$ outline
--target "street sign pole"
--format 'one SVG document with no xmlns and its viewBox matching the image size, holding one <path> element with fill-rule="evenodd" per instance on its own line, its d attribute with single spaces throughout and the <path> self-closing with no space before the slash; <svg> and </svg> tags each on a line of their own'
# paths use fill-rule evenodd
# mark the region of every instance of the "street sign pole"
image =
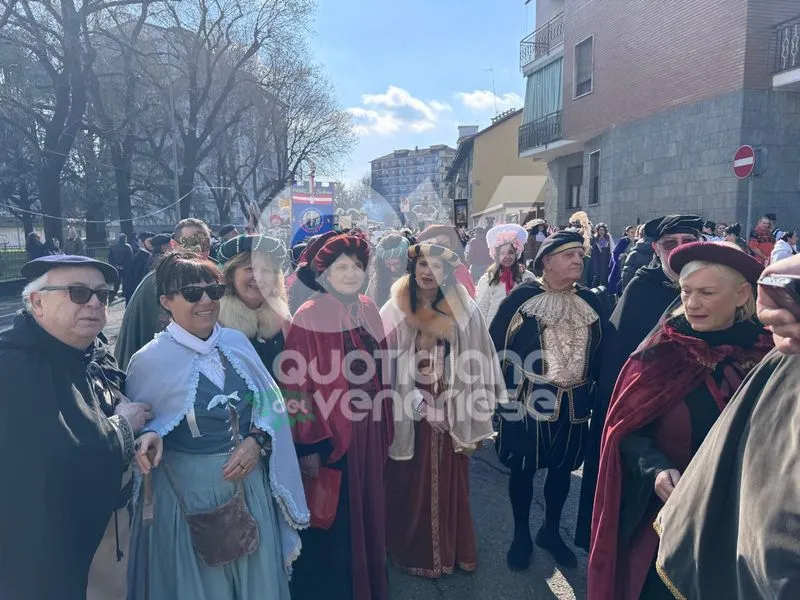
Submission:
<svg viewBox="0 0 800 600">
<path fill-rule="evenodd" d="M 751 231 L 752 219 L 753 186 L 754 178 L 752 175 L 748 178 L 748 188 L 747 211 L 746 229 L 746 233 L 749 237 Z"/>
</svg>

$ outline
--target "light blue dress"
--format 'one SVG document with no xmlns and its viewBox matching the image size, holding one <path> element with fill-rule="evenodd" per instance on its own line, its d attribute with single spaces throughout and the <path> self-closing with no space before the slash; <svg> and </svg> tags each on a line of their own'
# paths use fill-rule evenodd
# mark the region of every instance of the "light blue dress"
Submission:
<svg viewBox="0 0 800 600">
<path fill-rule="evenodd" d="M 277 510 L 272 498 L 266 470 L 262 461 L 243 481 L 247 505 L 258 524 L 260 540 L 258 551 L 229 564 L 218 567 L 207 567 L 193 549 L 189 530 L 175 494 L 162 467 L 153 470 L 154 514 L 149 542 L 140 540 L 149 547 L 148 569 L 151 600 L 290 600 L 288 579 L 283 566 Z M 214 396 L 238 392 L 242 400 L 235 405 L 239 413 L 242 436 L 250 429 L 251 408 L 246 399 L 248 392 L 245 383 L 228 364 L 223 391 L 201 373 L 194 409 L 164 440 L 164 460 L 170 465 L 177 486 L 190 513 L 210 511 L 230 500 L 235 491 L 235 484 L 222 479 L 222 470 L 229 457 L 232 444 L 227 410 L 223 404 L 207 409 Z M 131 560 L 131 581 L 142 581 L 142 573 L 135 572 L 143 566 L 140 552 L 138 560 Z M 142 591 L 138 590 L 128 600 L 139 600 Z M 136 521 L 142 511 L 136 510 Z"/>
</svg>

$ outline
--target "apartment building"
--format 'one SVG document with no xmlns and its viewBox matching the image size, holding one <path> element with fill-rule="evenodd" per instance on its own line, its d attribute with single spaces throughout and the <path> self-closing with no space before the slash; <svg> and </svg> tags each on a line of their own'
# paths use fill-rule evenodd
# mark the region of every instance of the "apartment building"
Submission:
<svg viewBox="0 0 800 600">
<path fill-rule="evenodd" d="M 518 140 L 518 156 L 545 162 L 552 177 L 545 208 L 549 220 L 564 224 L 574 210 L 585 209 L 594 222 L 608 222 L 616 235 L 624 226 L 670 212 L 692 211 L 718 222 L 747 222 L 748 184 L 733 175 L 733 154 L 740 144 L 750 144 L 763 150 L 753 186 L 752 216 L 773 211 L 785 227 L 800 225 L 800 4 L 795 0 L 724 0 L 645 2 L 622 0 L 536 0 L 536 30 L 520 41 L 520 67 L 526 79 L 526 99 Z"/>
<path fill-rule="evenodd" d="M 441 202 L 444 177 L 452 163 L 457 150 L 445 145 L 435 145 L 424 149 L 404 150 L 396 150 L 390 154 L 382 156 L 371 161 L 371 187 L 386 200 L 399 215 L 402 199 L 407 199 L 408 206 L 412 210 L 416 207 L 430 207 Z"/>
</svg>

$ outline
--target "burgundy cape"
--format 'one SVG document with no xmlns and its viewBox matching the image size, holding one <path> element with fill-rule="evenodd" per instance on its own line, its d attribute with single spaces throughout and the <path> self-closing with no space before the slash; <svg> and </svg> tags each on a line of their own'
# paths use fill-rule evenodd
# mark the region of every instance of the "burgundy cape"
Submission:
<svg viewBox="0 0 800 600">
<path fill-rule="evenodd" d="M 628 359 L 618 379 L 610 404 L 602 439 L 598 483 L 595 495 L 591 537 L 591 549 L 588 574 L 588 600 L 638 600 L 637 588 L 640 593 L 658 547 L 658 538 L 651 526 L 642 535 L 634 536 L 628 548 L 619 547 L 619 531 L 623 469 L 620 445 L 626 437 L 667 414 L 699 386 L 705 384 L 721 410 L 725 406 L 748 371 L 762 359 L 773 345 L 768 335 L 760 336 L 752 349 L 723 345 L 711 348 L 702 340 L 679 333 L 668 320 L 656 334 L 649 339 Z M 684 466 L 691 460 L 687 447 L 666 447 L 669 441 L 660 438 L 656 440 L 660 450 Z M 734 368 L 726 369 L 724 385 L 718 387 L 712 376 L 717 364 L 730 356 L 734 359 Z"/>
<path fill-rule="evenodd" d="M 352 422 L 341 409 L 350 402 L 350 389 L 342 364 L 344 357 L 344 335 L 354 335 L 355 324 L 341 303 L 329 294 L 318 294 L 301 306 L 293 318 L 286 341 L 285 349 L 293 351 L 310 361 L 315 361 L 312 371 L 301 367 L 302 381 L 290 381 L 284 386 L 288 393 L 303 393 L 315 400 L 309 408 L 311 418 L 298 418 L 293 425 L 293 437 L 297 444 L 312 445 L 329 439 L 334 449 L 328 459 L 330 464 L 344 457 L 350 446 L 352 429 Z M 361 321 L 379 344 L 381 350 L 386 351 L 387 347 L 380 315 L 373 301 L 366 296 L 359 295 Z M 388 450 L 393 438 L 392 402 L 383 401 L 382 420 L 384 443 L 384 461 L 388 456 Z M 311 372 L 320 373 L 319 381 L 312 381 Z M 384 390 L 390 390 L 388 383 L 383 383 Z M 330 378 L 325 375 L 335 373 L 336 377 Z M 326 406 L 331 414 L 324 415 Z M 338 357 L 338 364 L 333 363 Z"/>
<path fill-rule="evenodd" d="M 347 459 L 347 477 L 341 484 L 347 486 L 349 502 L 350 546 L 349 566 L 352 574 L 352 599 L 357 600 L 384 600 L 389 598 L 386 576 L 385 501 L 385 484 L 384 471 L 394 431 L 392 403 L 389 394 L 388 378 L 377 372 L 379 394 L 371 400 L 382 405 L 372 407 L 365 416 L 360 400 L 356 410 L 351 404 L 351 389 L 344 367 L 344 335 L 349 336 L 353 347 L 366 350 L 355 327 L 361 325 L 367 329 L 383 351 L 387 349 L 382 322 L 377 308 L 371 298 L 361 295 L 356 303 L 357 314 L 355 320 L 342 303 L 330 294 L 318 294 L 300 308 L 293 319 L 286 341 L 287 359 L 303 357 L 311 370 L 301 368 L 302 379 L 285 384 L 288 397 L 299 396 L 313 399 L 308 414 L 292 419 L 295 444 L 312 445 L 328 440 L 333 449 L 327 460 L 329 464 L 338 461 L 352 450 Z M 363 418 L 354 424 L 351 419 L 354 414 Z M 281 379 L 285 379 L 286 371 L 282 368 Z"/>
</svg>

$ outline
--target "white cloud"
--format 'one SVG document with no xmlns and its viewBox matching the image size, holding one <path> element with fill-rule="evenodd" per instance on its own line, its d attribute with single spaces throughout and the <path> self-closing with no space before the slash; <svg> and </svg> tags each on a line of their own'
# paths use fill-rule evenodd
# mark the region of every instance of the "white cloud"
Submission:
<svg viewBox="0 0 800 600">
<path fill-rule="evenodd" d="M 415 97 L 405 89 L 390 85 L 384 93 L 362 95 L 362 106 L 348 108 L 347 112 L 352 116 L 355 122 L 354 131 L 357 135 L 363 136 L 373 133 L 380 135 L 387 135 L 405 129 L 418 133 L 435 128 L 442 113 L 452 111 L 452 106 L 437 100 L 425 101 Z"/>
<path fill-rule="evenodd" d="M 496 95 L 491 90 L 476 90 L 472 92 L 460 92 L 455 95 L 463 104 L 467 108 L 475 112 L 482 112 L 495 109 L 495 104 L 498 111 L 502 111 L 514 108 L 523 108 L 523 98 L 517 94 L 512 92 L 503 94 L 502 96 Z"/>
</svg>

